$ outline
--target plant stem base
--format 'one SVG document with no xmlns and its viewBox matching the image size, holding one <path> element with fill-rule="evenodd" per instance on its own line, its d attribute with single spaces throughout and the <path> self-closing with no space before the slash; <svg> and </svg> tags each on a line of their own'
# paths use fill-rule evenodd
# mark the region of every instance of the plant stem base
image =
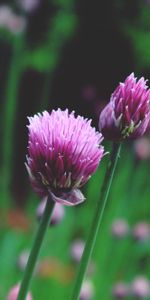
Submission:
<svg viewBox="0 0 150 300">
<path fill-rule="evenodd" d="M 17 300 L 25 300 L 33 273 L 35 266 L 42 244 L 44 237 L 44 236 L 49 225 L 51 216 L 53 211 L 54 206 L 54 202 L 48 197 L 44 213 L 37 232 L 30 255 L 28 261 L 25 271 L 24 275 L 20 288 L 19 294 Z"/>
</svg>

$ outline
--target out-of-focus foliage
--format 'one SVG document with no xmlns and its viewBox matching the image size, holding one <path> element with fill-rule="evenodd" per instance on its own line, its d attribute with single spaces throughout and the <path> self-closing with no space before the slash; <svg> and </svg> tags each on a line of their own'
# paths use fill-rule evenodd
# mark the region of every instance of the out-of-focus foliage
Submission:
<svg viewBox="0 0 150 300">
<path fill-rule="evenodd" d="M 133 1 L 134 10 L 134 14 L 132 10 L 132 9 L 129 4 L 128 4 L 124 1 L 116 1 L 116 4 L 119 9 L 119 21 L 121 24 L 123 32 L 130 38 L 130 41 L 133 48 L 134 57 L 135 63 L 135 67 L 139 72 L 143 69 L 148 69 L 150 65 L 150 21 L 149 23 L 150 17 L 150 5 L 149 1 Z"/>
<path fill-rule="evenodd" d="M 45 45 L 42 45 L 36 49 L 25 52 L 24 59 L 24 67 L 31 67 L 37 70 L 42 72 L 52 70 L 57 66 L 58 60 L 60 56 L 60 52 L 62 45 L 69 36 L 74 32 L 76 25 L 76 19 L 75 15 L 71 14 L 66 14 L 62 13 L 58 13 L 58 15 L 54 18 L 53 23 L 53 30 L 48 33 L 47 36 L 47 40 Z"/>
</svg>

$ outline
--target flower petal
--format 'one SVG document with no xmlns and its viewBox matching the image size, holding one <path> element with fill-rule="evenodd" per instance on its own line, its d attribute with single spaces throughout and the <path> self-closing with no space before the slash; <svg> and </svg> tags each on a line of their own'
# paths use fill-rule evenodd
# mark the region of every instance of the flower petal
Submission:
<svg viewBox="0 0 150 300">
<path fill-rule="evenodd" d="M 54 193 L 50 192 L 50 194 L 52 198 L 52 200 L 56 202 L 64 205 L 71 206 L 77 205 L 81 203 L 85 200 L 85 198 L 81 191 L 78 189 L 74 189 L 69 192 L 63 193 L 62 193 L 58 196 L 57 197 Z"/>
</svg>

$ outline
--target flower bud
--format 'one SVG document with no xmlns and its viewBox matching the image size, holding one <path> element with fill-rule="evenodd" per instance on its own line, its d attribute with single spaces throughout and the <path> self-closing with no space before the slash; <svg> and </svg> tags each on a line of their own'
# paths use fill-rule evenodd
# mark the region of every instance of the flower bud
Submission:
<svg viewBox="0 0 150 300">
<path fill-rule="evenodd" d="M 147 81 L 142 77 L 137 81 L 133 73 L 127 77 L 124 83 L 120 83 L 112 95 L 110 101 L 101 112 L 99 120 L 99 128 L 105 138 L 110 140 L 117 141 L 121 141 L 128 138 L 133 139 L 138 138 L 143 135 L 147 131 L 148 125 L 150 121 L 150 90 L 146 84 Z"/>
</svg>

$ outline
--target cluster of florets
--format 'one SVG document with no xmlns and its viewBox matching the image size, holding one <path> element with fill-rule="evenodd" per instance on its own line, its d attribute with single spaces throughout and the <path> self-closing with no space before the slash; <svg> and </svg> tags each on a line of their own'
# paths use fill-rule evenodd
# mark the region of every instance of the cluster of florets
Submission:
<svg viewBox="0 0 150 300">
<path fill-rule="evenodd" d="M 35 115 L 34 117 L 29 118 L 29 138 L 27 164 L 27 168 L 29 173 L 31 182 L 34 189 L 40 196 L 47 196 L 49 193 L 53 199 L 58 202 L 69 205 L 76 204 L 84 200 L 84 198 L 79 188 L 85 184 L 97 168 L 100 161 L 104 154 L 104 148 L 100 144 L 103 138 L 101 133 L 96 132 L 95 128 L 91 127 L 91 121 L 79 116 L 75 117 L 74 112 L 69 113 L 67 109 L 65 111 L 59 110 L 53 110 L 50 114 L 46 111 L 42 114 Z"/>
</svg>

